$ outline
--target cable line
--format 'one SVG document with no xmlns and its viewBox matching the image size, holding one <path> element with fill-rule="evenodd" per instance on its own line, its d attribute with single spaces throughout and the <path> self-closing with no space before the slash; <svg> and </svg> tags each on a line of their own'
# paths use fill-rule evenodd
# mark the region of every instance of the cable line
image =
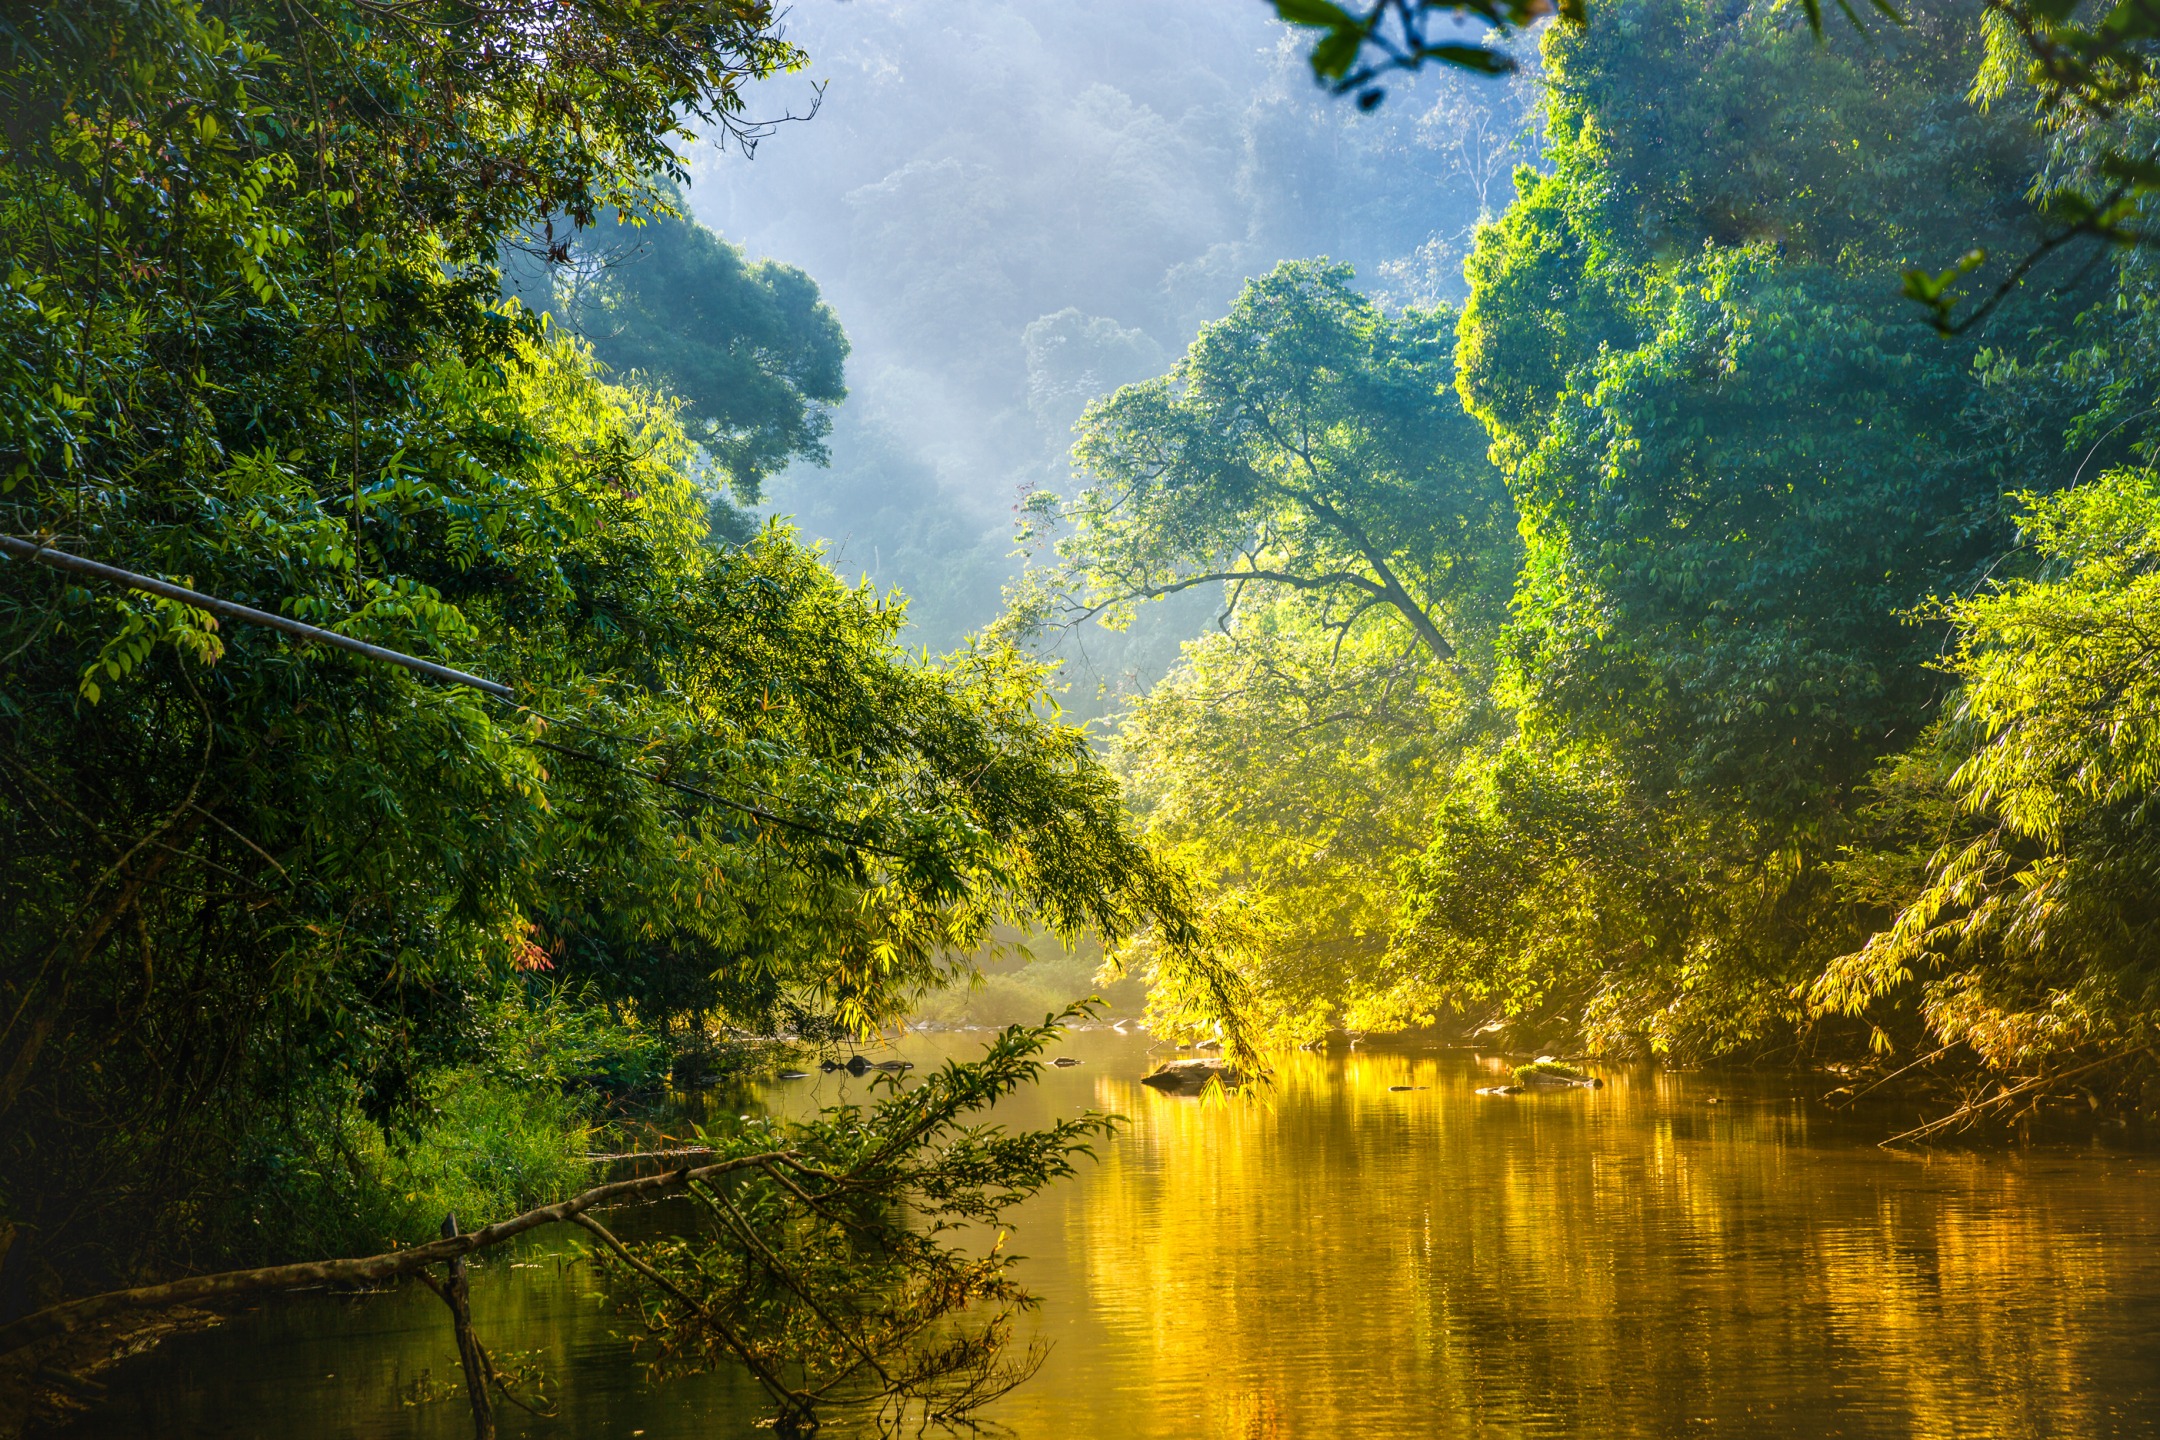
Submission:
<svg viewBox="0 0 2160 1440">
<path fill-rule="evenodd" d="M 576 722 L 560 721 L 518 701 L 509 686 L 422 658 L 373 644 L 287 617 L 213 596 L 167 581 L 75 555 L 42 542 L 0 533 L 0 551 L 62 572 L 86 575 L 166 598 L 223 618 L 269 627 L 299 638 L 400 667 L 437 680 L 468 687 L 546 722 L 631 744 L 626 738 Z M 736 810 L 772 824 L 803 831 L 845 846 L 898 859 L 907 858 L 898 852 L 854 838 L 842 837 L 820 826 L 641 769 L 621 761 L 536 738 L 521 742 L 626 773 L 663 787 Z"/>
</svg>

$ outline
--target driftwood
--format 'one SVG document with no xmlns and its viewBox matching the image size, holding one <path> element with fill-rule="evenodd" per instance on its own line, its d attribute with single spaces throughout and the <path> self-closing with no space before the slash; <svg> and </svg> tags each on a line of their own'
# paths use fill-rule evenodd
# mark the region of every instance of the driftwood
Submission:
<svg viewBox="0 0 2160 1440">
<path fill-rule="evenodd" d="M 2018 1100 L 2037 1101 L 2057 1088 L 2092 1072 L 2128 1059 L 2142 1051 L 2160 1058 L 2152 1047 L 2130 1047 L 2064 1071 L 2046 1073 L 2024 1079 L 2014 1086 L 2000 1085 L 1994 1096 L 1970 1097 L 1952 1112 L 1879 1142 L 1879 1147 L 1888 1148 L 1909 1141 L 1927 1140 L 1944 1131 L 1969 1127 L 1989 1111 L 2007 1108 Z"/>
<path fill-rule="evenodd" d="M 658 1195 L 725 1173 L 794 1162 L 795 1151 L 781 1150 L 742 1156 L 698 1167 L 683 1166 L 663 1173 L 606 1183 L 554 1204 L 531 1210 L 472 1231 L 369 1257 L 309 1262 L 193 1276 L 160 1284 L 103 1293 L 48 1307 L 0 1326 L 0 1356 L 69 1333 L 110 1314 L 219 1301 L 320 1286 L 365 1286 L 420 1273 L 429 1266 L 451 1262 L 550 1224 L 576 1221 L 585 1212 L 615 1203 Z"/>
</svg>

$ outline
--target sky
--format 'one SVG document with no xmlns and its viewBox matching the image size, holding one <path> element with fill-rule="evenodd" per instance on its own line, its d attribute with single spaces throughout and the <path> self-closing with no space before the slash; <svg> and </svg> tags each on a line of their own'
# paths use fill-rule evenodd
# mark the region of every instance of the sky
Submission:
<svg viewBox="0 0 2160 1440">
<path fill-rule="evenodd" d="M 1460 293 L 1460 259 L 1479 211 L 1505 205 L 1510 167 L 1531 157 L 1524 114 L 1531 85 L 1434 72 L 1402 81 L 1370 116 L 1314 85 L 1297 38 L 1256 0 L 807 0 L 787 15 L 787 32 L 812 55 L 808 71 L 751 92 L 753 115 L 816 114 L 777 126 L 751 158 L 707 147 L 696 156 L 688 199 L 697 218 L 751 253 L 806 269 L 840 316 L 854 345 L 827 468 L 799 466 L 770 487 L 771 507 L 823 541 L 838 570 L 909 594 L 914 641 L 941 651 L 995 616 L 1013 558 L 1014 506 L 1034 487 L 1069 493 L 1069 427 L 1092 397 L 1167 370 L 1202 325 L 1226 312 L 1244 281 L 1284 259 L 1325 255 L 1357 266 L 1361 284 L 1386 304 L 1427 303 Z M 1116 636 L 1083 637 L 1081 669 L 1115 687 L 1148 681 L 1209 616 L 1199 595 Z"/>
</svg>

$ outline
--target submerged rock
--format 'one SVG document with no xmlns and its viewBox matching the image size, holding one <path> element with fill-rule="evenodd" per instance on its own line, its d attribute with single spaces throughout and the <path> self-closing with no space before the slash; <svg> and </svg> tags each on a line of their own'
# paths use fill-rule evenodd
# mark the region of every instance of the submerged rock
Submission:
<svg viewBox="0 0 2160 1440">
<path fill-rule="evenodd" d="M 888 1061 L 875 1062 L 869 1067 L 880 1071 L 895 1072 L 903 1071 L 914 1068 L 913 1063 L 902 1060 L 886 1060 Z"/>
<path fill-rule="evenodd" d="M 809 1072 L 798 1070 L 790 1069 L 779 1072 L 777 1078 L 781 1080 L 790 1080 L 808 1078 Z"/>
<path fill-rule="evenodd" d="M 1141 1083 L 1165 1091 L 1196 1091 L 1205 1087 L 1209 1081 L 1219 1079 L 1225 1085 L 1237 1084 L 1238 1078 L 1235 1071 L 1218 1058 L 1192 1058 L 1167 1061 L 1155 1071 L 1143 1077 Z"/>
<path fill-rule="evenodd" d="M 1430 1087 L 1424 1086 L 1402 1085 L 1391 1085 L 1387 1088 L 1392 1092 L 1422 1091 Z"/>
<path fill-rule="evenodd" d="M 1055 1066 L 1061 1068 L 1068 1068 L 1080 1065 L 1085 1062 L 1075 1058 L 1062 1056 L 1054 1059 L 1051 1063 Z"/>
<path fill-rule="evenodd" d="M 1525 1087 L 1513 1084 L 1478 1088 L 1476 1093 L 1483 1096 L 1512 1096 L 1526 1093 Z"/>
</svg>

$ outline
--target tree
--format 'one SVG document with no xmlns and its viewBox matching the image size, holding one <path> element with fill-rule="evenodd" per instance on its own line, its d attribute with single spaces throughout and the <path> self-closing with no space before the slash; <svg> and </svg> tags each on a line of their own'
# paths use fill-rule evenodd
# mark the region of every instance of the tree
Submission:
<svg viewBox="0 0 2160 1440">
<path fill-rule="evenodd" d="M 1336 1025 L 1383 1030 L 1433 1018 L 1432 988 L 1399 985 L 1387 962 L 1399 895 L 1385 878 L 1400 858 L 1423 845 L 1454 768 L 1503 721 L 1488 697 L 1490 654 L 1474 652 L 1455 664 L 1437 663 L 1393 613 L 1377 609 L 1346 633 L 1328 626 L 1311 596 L 1279 588 L 1249 600 L 1223 629 L 1187 643 L 1179 662 L 1160 683 L 1127 704 L 1111 752 L 1135 818 L 1152 843 L 1184 869 L 1248 940 L 1241 957 L 1254 1022 L 1282 1041 L 1305 1044 Z"/>
<path fill-rule="evenodd" d="M 1999 496 L 2022 478 L 2061 468 L 2068 412 L 2030 403 L 2012 417 L 1975 373 L 2066 329 L 2092 289 L 2020 299 L 2016 331 L 1985 353 L 1895 321 L 1894 276 L 1943 225 L 2004 237 L 2026 226 L 2017 196 L 2041 155 L 2021 120 L 1972 112 L 1960 95 L 1981 46 L 1957 13 L 1918 12 L 1894 43 L 1820 45 L 1766 9 L 1729 17 L 1668 0 L 1633 9 L 1634 25 L 1554 30 L 1548 49 L 1551 176 L 1521 175 L 1518 205 L 1479 239 L 1460 336 L 1458 382 L 1467 404 L 1488 426 L 1522 512 L 1529 551 L 1512 648 L 1535 682 L 1536 703 L 1564 734 L 1603 736 L 1656 788 L 1732 793 L 1772 835 L 1817 825 L 1895 736 L 1916 734 L 1940 688 L 1925 664 L 1939 638 L 1902 615 L 1934 590 L 1971 583 L 2008 539 Z M 1650 75 L 1678 66 L 1702 77 L 1669 104 L 1649 105 Z M 1947 190 L 1920 189 L 1914 175 L 1956 174 Z M 1925 150 L 1886 138 L 1919 128 Z"/>
<path fill-rule="evenodd" d="M 1505 492 L 1449 387 L 1448 313 L 1414 311 L 1390 320 L 1351 288 L 1348 267 L 1288 261 L 1247 287 L 1227 318 L 1205 328 L 1170 376 L 1125 388 L 1088 409 L 1079 425 L 1073 463 L 1092 482 L 1070 504 L 1044 492 L 1028 502 L 1032 517 L 1070 530 L 1057 543 L 1064 594 L 1036 601 L 1073 617 L 1129 617 L 1133 604 L 1206 585 L 1226 585 L 1230 610 L 1257 587 L 1286 587 L 1324 598 L 1325 623 L 1346 631 L 1371 609 L 1383 606 L 1407 624 L 1435 660 L 1454 660 L 1469 631 L 1492 624 L 1513 561 Z"/>
<path fill-rule="evenodd" d="M 1414 623 L 1342 576 L 1356 551 L 1295 510 L 1295 524 L 1217 502 L 1264 464 L 1175 467 L 1217 433 L 1186 418 L 1203 384 L 1158 385 L 1151 413 L 1180 420 L 1114 430 L 1120 479 L 1074 506 L 1067 561 L 1090 578 L 1089 605 L 1205 578 L 1292 552 L 1261 525 L 1342 546 L 1245 584 L 1254 596 L 1128 719 L 1118 758 L 1151 832 L 1179 850 L 1219 904 L 1247 904 L 1275 942 L 1244 962 L 1264 1002 L 1296 1028 L 1392 1013 L 1518 1024 L 1520 1042 L 1709 1055 L 1797 1044 L 1903 1043 L 1925 1033 L 1916 1013 L 1812 1014 L 1801 996 L 1826 965 L 1890 919 L 1923 879 L 1926 838 L 1943 832 L 1930 724 L 1953 684 L 1931 665 L 1948 631 L 1928 597 L 1980 585 L 2014 541 L 2004 491 L 2069 482 L 2084 456 L 2142 444 L 2149 280 L 2091 276 L 2003 301 L 1987 333 L 1947 344 L 1901 309 L 1896 278 L 1947 231 L 2010 248 L 2042 240 L 2023 198 L 2036 172 L 2081 163 L 2008 105 L 1975 109 L 1965 94 L 1989 55 L 1976 7 L 1933 6 L 1882 37 L 1823 36 L 1785 8 L 1633 0 L 1544 33 L 1548 173 L 1517 171 L 1515 204 L 1478 234 L 1450 374 L 1508 490 L 1494 572 L 1512 591 L 1473 645 L 1441 631 L 1464 665 L 1459 693 L 1428 669 L 1389 689 L 1344 621 Z M 1378 695 L 1429 697 L 1408 725 L 1375 724 Z M 1248 330 L 1230 356 L 1265 355 L 1267 337 Z M 1911 762 L 1893 781 L 1878 766 L 1899 751 Z M 1182 564 L 1149 574 L 1131 557 Z M 1422 517 L 1458 512 L 1421 497 Z"/>
<path fill-rule="evenodd" d="M 812 279 L 796 268 L 768 260 L 750 264 L 739 249 L 684 214 L 680 192 L 665 186 L 658 207 L 632 221 L 618 215 L 629 242 L 581 239 L 547 297 L 569 328 L 589 340 L 597 357 L 620 374 L 640 376 L 681 398 L 689 429 L 725 473 L 739 504 L 757 504 L 765 480 L 794 460 L 825 464 L 832 408 L 845 399 L 846 335 Z"/>
<path fill-rule="evenodd" d="M 2160 1017 L 2160 918 L 2152 901 L 2157 871 L 2153 800 L 2160 787 L 2160 691 L 2153 682 L 2154 620 L 2160 609 L 2160 477 L 2143 469 L 2116 471 L 2049 497 L 2025 494 L 2023 524 L 2035 552 L 2027 573 L 1939 607 L 1957 633 L 1947 664 L 1964 688 L 1941 727 L 1950 759 L 1945 791 L 1961 822 L 1943 835 L 1891 923 L 1818 977 L 1810 998 L 1823 1013 L 1880 1016 L 1915 1000 L 1935 1043 L 1968 1047 L 1994 1068 L 2026 1076 L 2014 1094 L 1994 1094 L 1955 1118 L 2024 1101 L 2107 1065 L 2150 1046 Z"/>
<path fill-rule="evenodd" d="M 2044 233 L 1998 250 L 1984 235 L 1947 229 L 1934 238 L 1939 253 L 1962 252 L 1948 269 L 1913 264 L 1903 271 L 1902 293 L 1923 308 L 1939 334 L 1954 337 L 1982 324 L 2032 280 L 2058 251 L 2149 247 L 2155 237 L 2148 214 L 2160 184 L 2147 144 L 2120 123 L 2149 104 L 2155 77 L 2152 56 L 2160 19 L 2143 0 L 2117 0 L 2081 17 L 2079 5 L 1984 0 L 1987 57 L 1971 87 L 1972 98 L 1994 102 L 2016 86 L 2030 95 L 2043 127 L 2087 139 L 2083 163 L 2061 170 L 2027 197 Z M 1612 18 L 1619 4 L 1593 8 L 1580 0 L 1381 0 L 1347 7 L 1330 0 L 1269 0 L 1281 20 L 1317 32 L 1307 55 L 1315 79 L 1337 96 L 1355 94 L 1360 110 L 1374 110 L 1386 100 L 1385 79 L 1436 64 L 1484 75 L 1508 75 L 1519 67 L 1513 44 L 1542 20 L 1557 16 L 1560 33 L 1628 46 L 1635 38 Z M 1938 22 L 1957 11 L 1896 7 L 1874 0 L 1875 18 L 1839 0 L 1849 31 L 1825 32 L 1821 0 L 1801 0 L 1806 30 L 1817 43 L 1837 37 L 1898 51 L 1910 37 L 1945 38 Z M 1733 113 L 1727 139 L 1736 145 L 1758 124 L 1757 139 L 1818 145 L 1846 127 L 1848 117 L 1833 109 L 1800 116 L 1773 116 L 1762 106 L 1754 114 Z M 1644 118 L 1668 113 L 1672 90 L 1661 68 L 1646 63 L 1633 69 Z M 1928 187 L 1949 190 L 1962 181 L 1961 167 L 1933 166 L 1921 172 Z M 1776 166 L 1761 171 L 1786 193 L 1807 194 Z M 1488 27 L 1488 43 L 1470 43 L 1463 32 L 1476 23 Z M 1692 116 L 1671 115 L 1689 137 L 1701 137 Z M 1888 153 L 1918 158 L 1894 136 Z M 1818 206 L 1818 217 L 1836 215 L 1834 207 Z M 1966 287 L 1978 275 L 1978 296 Z"/>
</svg>

